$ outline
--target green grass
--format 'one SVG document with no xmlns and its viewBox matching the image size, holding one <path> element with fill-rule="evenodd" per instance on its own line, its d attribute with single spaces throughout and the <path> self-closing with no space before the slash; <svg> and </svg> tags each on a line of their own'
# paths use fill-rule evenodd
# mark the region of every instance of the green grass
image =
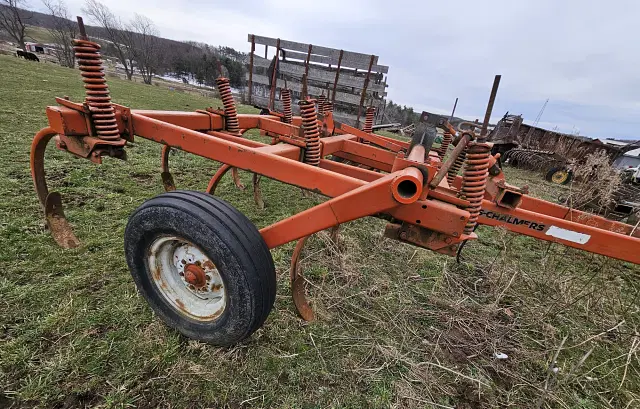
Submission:
<svg viewBox="0 0 640 409">
<path fill-rule="evenodd" d="M 36 26 L 28 25 L 25 32 L 27 41 L 30 41 L 42 43 L 51 43 L 55 41 L 48 29 L 42 27 Z"/>
<path fill-rule="evenodd" d="M 280 407 L 284 408 L 365 407 L 535 407 L 541 395 L 540 408 L 639 407 L 640 381 L 636 336 L 640 323 L 636 304 L 639 267 L 488 228 L 478 228 L 480 239 L 466 246 L 461 265 L 450 258 L 383 238 L 384 221 L 364 219 L 342 226 L 340 246 L 335 246 L 323 233 L 312 239 L 304 263 L 318 320 L 308 324 L 299 320 L 293 309 L 287 280 L 292 244 L 272 251 L 278 274 L 278 294 L 275 307 L 263 328 L 242 344 L 229 348 L 218 348 L 188 340 L 163 325 L 138 295 L 124 260 L 122 238 L 128 215 L 146 199 L 163 192 L 159 172 L 160 146 L 138 138 L 128 149 L 128 162 L 106 158 L 100 167 L 50 148 L 46 155 L 50 187 L 63 193 L 68 217 L 83 245 L 75 250 L 60 250 L 46 231 L 29 173 L 29 146 L 34 133 L 46 125 L 45 106 L 54 104 L 54 97 L 66 95 L 79 102 L 84 93 L 77 71 L 0 56 L 0 292 L 0 406 L 49 407 Z M 299 189 L 265 179 L 261 185 L 267 207 L 261 211 L 254 205 L 250 191 L 238 191 L 226 177 L 217 192 L 262 227 L 321 202 L 320 196 L 304 197 Z M 220 105 L 219 101 L 111 78 L 109 84 L 115 102 L 136 108 L 190 110 Z M 171 158 L 172 172 L 180 188 L 203 190 L 218 164 L 178 151 Z M 532 194 L 553 200 L 563 189 L 546 183 L 536 174 L 507 168 L 510 182 L 530 185 Z M 547 379 L 549 362 L 566 338 L 557 360 L 558 374 Z M 510 355 L 504 362 L 493 358 L 495 351 Z M 250 174 L 241 172 L 244 183 L 250 186 Z M 255 112 L 251 107 L 240 107 L 240 112 Z"/>
</svg>

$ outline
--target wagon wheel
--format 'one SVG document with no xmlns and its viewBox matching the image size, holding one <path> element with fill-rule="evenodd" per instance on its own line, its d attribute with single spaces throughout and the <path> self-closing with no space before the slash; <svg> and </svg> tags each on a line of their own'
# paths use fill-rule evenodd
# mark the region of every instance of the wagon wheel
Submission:
<svg viewBox="0 0 640 409">
<path fill-rule="evenodd" d="M 570 170 L 563 166 L 553 167 L 546 173 L 545 178 L 546 180 L 556 184 L 564 185 L 568 184 L 571 180 L 573 175 Z"/>
<path fill-rule="evenodd" d="M 178 190 L 162 194 L 144 203 L 130 217 L 125 233 L 125 250 L 127 262 L 137 288 L 157 315 L 169 326 L 190 338 L 221 346 L 232 345 L 248 337 L 263 324 L 272 308 L 276 292 L 276 280 L 274 264 L 268 248 L 254 225 L 241 213 L 226 202 L 202 192 Z"/>
</svg>

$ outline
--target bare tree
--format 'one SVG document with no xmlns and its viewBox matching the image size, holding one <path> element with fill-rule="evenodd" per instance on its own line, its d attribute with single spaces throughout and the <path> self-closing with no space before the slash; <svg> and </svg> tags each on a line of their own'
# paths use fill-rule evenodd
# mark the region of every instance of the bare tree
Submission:
<svg viewBox="0 0 640 409">
<path fill-rule="evenodd" d="M 133 43 L 132 45 L 133 37 L 125 29 L 120 19 L 116 17 L 108 7 L 96 0 L 87 0 L 86 5 L 83 9 L 83 12 L 92 17 L 93 20 L 103 28 L 106 36 L 106 40 L 112 43 L 116 51 L 118 59 L 123 66 L 128 80 L 131 80 L 134 72 L 134 68 L 132 63 L 133 55 Z"/>
<path fill-rule="evenodd" d="M 16 41 L 21 49 L 25 51 L 26 25 L 25 18 L 20 14 L 25 12 L 20 9 L 26 7 L 26 4 L 24 0 L 0 0 L 0 29 L 6 32 L 12 39 Z"/>
<path fill-rule="evenodd" d="M 138 69 L 143 79 L 146 84 L 151 84 L 153 76 L 158 68 L 160 63 L 161 54 L 159 40 L 159 32 L 152 20 L 143 15 L 135 14 L 134 18 L 130 23 L 128 28 L 133 40 L 132 43 L 134 45 L 132 51 Z"/>
<path fill-rule="evenodd" d="M 56 49 L 56 55 L 61 65 L 70 68 L 74 68 L 75 64 L 75 57 L 73 47 L 73 40 L 78 34 L 77 24 L 73 21 L 63 0 L 41 0 L 53 18 L 53 27 L 48 30 L 55 43 L 58 47 Z"/>
</svg>

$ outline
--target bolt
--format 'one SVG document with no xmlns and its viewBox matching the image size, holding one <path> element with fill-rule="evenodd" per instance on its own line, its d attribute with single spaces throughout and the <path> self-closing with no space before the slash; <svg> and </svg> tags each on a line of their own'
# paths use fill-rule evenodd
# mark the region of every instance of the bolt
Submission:
<svg viewBox="0 0 640 409">
<path fill-rule="evenodd" d="M 458 232 L 454 232 L 453 235 L 454 237 L 458 237 L 459 235 L 459 233 Z"/>
<path fill-rule="evenodd" d="M 67 147 L 66 143 L 64 141 L 60 141 L 59 143 L 59 147 L 62 149 L 66 149 Z"/>
<path fill-rule="evenodd" d="M 400 237 L 402 240 L 406 240 L 407 238 L 407 234 L 406 232 L 402 232 L 400 233 Z"/>
<path fill-rule="evenodd" d="M 466 217 L 462 216 L 461 215 L 460 220 L 465 220 L 465 218 Z"/>
</svg>

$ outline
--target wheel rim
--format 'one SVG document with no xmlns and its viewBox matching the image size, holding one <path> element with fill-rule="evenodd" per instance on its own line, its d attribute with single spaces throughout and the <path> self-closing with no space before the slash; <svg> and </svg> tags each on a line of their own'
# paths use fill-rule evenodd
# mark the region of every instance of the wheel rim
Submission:
<svg viewBox="0 0 640 409">
<path fill-rule="evenodd" d="M 187 240 L 174 236 L 162 236 L 153 241 L 147 253 L 148 263 L 152 278 L 159 292 L 171 306 L 194 319 L 201 321 L 211 321 L 217 319 L 225 309 L 227 301 L 225 285 L 218 270 L 212 261 L 196 246 Z"/>
<path fill-rule="evenodd" d="M 552 180 L 554 183 L 561 184 L 567 181 L 569 173 L 565 170 L 559 170 L 555 172 L 554 172 L 552 176 Z"/>
</svg>

